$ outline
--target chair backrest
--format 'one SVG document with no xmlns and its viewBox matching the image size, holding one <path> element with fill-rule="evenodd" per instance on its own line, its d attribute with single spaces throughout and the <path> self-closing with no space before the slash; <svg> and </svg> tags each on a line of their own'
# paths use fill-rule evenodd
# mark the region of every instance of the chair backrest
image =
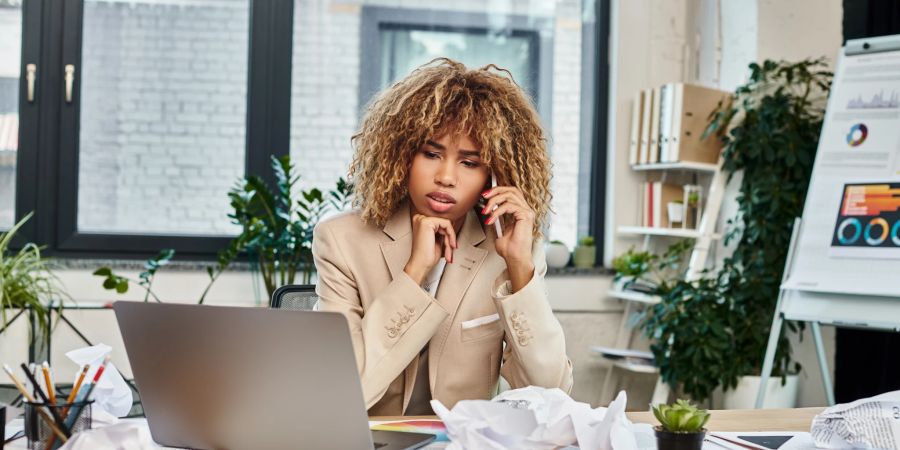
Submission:
<svg viewBox="0 0 900 450">
<path fill-rule="evenodd" d="M 286 285 L 277 289 L 273 294 L 270 304 L 270 308 L 297 310 L 313 310 L 318 301 L 318 297 L 315 291 L 315 285 Z"/>
</svg>

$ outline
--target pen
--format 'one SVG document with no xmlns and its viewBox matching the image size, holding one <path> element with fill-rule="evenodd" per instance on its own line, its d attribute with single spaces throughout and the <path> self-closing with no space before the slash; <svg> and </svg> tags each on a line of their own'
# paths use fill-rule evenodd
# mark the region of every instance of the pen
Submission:
<svg viewBox="0 0 900 450">
<path fill-rule="evenodd" d="M 52 381 L 49 365 L 46 360 L 42 365 L 42 370 L 45 382 L 45 384 L 49 397 L 50 403 L 55 405 L 56 403 L 55 387 Z"/>
<path fill-rule="evenodd" d="M 52 407 L 49 399 L 42 389 L 38 387 L 37 392 L 42 401 L 46 404 L 50 412 L 54 419 L 61 428 L 63 425 L 63 421 L 56 410 Z M 22 368 L 26 375 L 35 386 L 37 386 L 37 381 L 29 371 L 28 373 L 28 367 L 23 363 L 19 366 Z M 70 433 L 66 432 L 67 428 L 63 428 L 63 432 L 68 436 Z"/>
<path fill-rule="evenodd" d="M 53 418 L 50 417 L 44 410 L 40 408 L 35 400 L 24 386 L 18 379 L 7 364 L 3 364 L 3 369 L 23 396 L 28 402 L 32 403 L 39 415 L 43 418 L 50 428 L 63 442 L 67 442 L 67 437 L 56 425 Z"/>
</svg>

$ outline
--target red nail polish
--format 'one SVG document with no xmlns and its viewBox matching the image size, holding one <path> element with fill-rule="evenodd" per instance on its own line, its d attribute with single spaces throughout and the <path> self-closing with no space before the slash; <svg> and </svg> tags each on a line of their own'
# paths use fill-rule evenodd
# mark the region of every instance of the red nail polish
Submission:
<svg viewBox="0 0 900 450">
<path fill-rule="evenodd" d="M 488 196 L 491 191 L 490 189 L 486 190 L 482 193 L 483 198 L 484 197 Z"/>
<path fill-rule="evenodd" d="M 486 222 L 487 225 L 489 225 L 493 222 L 494 218 L 489 218 Z"/>
<path fill-rule="evenodd" d="M 487 210 L 487 209 L 486 205 L 481 211 L 481 214 L 486 214 Z"/>
</svg>

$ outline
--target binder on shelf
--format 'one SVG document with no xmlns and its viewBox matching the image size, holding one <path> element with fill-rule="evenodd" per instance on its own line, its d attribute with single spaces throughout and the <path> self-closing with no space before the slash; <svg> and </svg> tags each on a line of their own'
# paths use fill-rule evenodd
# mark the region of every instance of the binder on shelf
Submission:
<svg viewBox="0 0 900 450">
<path fill-rule="evenodd" d="M 676 83 L 669 83 L 661 87 L 660 119 L 659 142 L 659 162 L 669 162 L 668 154 L 671 137 L 674 133 L 672 126 L 674 106 L 673 103 Z"/>
<path fill-rule="evenodd" d="M 644 91 L 638 93 L 632 104 L 632 112 L 630 136 L 629 147 L 629 165 L 635 165 L 639 164 L 639 159 L 641 136 L 641 126 Z"/>
<path fill-rule="evenodd" d="M 728 92 L 696 85 L 681 83 L 674 83 L 672 99 L 672 121 L 666 154 L 667 162 L 688 162 L 717 163 L 722 147 L 722 142 L 713 135 L 705 139 L 701 139 L 708 124 L 710 114 L 716 109 L 721 102 L 728 102 L 732 95 Z"/>
<path fill-rule="evenodd" d="M 653 100 L 651 107 L 650 126 L 650 133 L 647 163 L 654 163 L 659 162 L 659 134 L 661 94 L 661 87 L 657 87 L 652 90 Z"/>
<path fill-rule="evenodd" d="M 650 145 L 650 120 L 653 101 L 652 89 L 644 89 L 642 93 L 641 124 L 640 133 L 639 164 L 646 164 L 648 161 L 648 157 Z"/>
</svg>

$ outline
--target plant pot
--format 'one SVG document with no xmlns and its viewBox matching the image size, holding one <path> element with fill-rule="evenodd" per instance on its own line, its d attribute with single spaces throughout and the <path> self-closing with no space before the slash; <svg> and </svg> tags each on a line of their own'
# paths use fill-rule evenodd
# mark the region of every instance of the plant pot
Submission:
<svg viewBox="0 0 900 450">
<path fill-rule="evenodd" d="M 657 444 L 657 450 L 701 450 L 705 436 L 706 430 L 694 433 L 676 432 L 665 431 L 658 426 L 654 428 Z"/>
<path fill-rule="evenodd" d="M 763 408 L 796 408 L 799 385 L 799 375 L 788 375 L 785 386 L 782 386 L 782 378 L 773 376 L 769 379 Z M 724 392 L 723 399 L 723 408 L 728 409 L 755 409 L 755 403 L 761 380 L 761 376 L 744 376 L 739 379 L 737 387 Z"/>
<path fill-rule="evenodd" d="M 669 220 L 668 226 L 672 227 L 674 223 L 682 223 L 684 220 L 684 210 L 685 212 L 684 204 L 680 202 L 669 202 L 667 204 L 668 222 Z"/>
<path fill-rule="evenodd" d="M 582 268 L 594 268 L 596 257 L 596 246 L 576 246 L 573 257 L 575 267 Z"/>
<path fill-rule="evenodd" d="M 571 258 L 571 254 L 568 248 L 564 244 L 558 243 L 549 243 L 545 245 L 545 254 L 548 267 L 553 268 L 562 268 L 566 266 Z"/>
</svg>

